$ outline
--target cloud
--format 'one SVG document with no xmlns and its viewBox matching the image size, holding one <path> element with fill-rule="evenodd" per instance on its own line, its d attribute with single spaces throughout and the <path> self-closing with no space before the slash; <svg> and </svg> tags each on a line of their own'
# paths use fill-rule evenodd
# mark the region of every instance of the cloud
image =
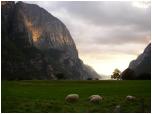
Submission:
<svg viewBox="0 0 152 114">
<path fill-rule="evenodd" d="M 75 1 L 77 2 L 59 2 L 57 6 L 60 8 L 63 8 L 68 11 L 69 14 L 72 15 L 77 18 L 80 18 L 86 21 L 87 22 L 101 26 L 111 26 L 124 25 L 122 26 L 128 25 L 126 26 L 131 25 L 136 27 L 136 29 L 147 30 L 149 30 L 150 26 L 150 15 L 151 15 L 150 11 L 151 11 L 149 6 L 147 9 L 141 9 L 133 6 L 132 3 L 133 2 L 110 2 L 112 1 L 106 2 L 102 1 L 94 2 L 89 1 L 89 2 L 84 1 L 79 2 Z"/>
<path fill-rule="evenodd" d="M 133 44 L 126 44 L 114 45 L 110 45 L 112 46 L 108 45 L 104 44 L 105 45 L 96 44 L 92 44 L 91 46 L 80 44 L 78 45 L 79 49 L 79 52 L 85 55 L 86 54 L 94 55 L 101 54 L 99 55 L 103 54 L 103 55 L 108 53 L 111 54 L 119 54 L 117 55 L 121 54 L 134 55 L 138 56 L 137 55 L 141 53 L 142 53 L 144 48 L 145 48 L 145 45 L 143 44 L 137 44 L 131 43 Z"/>
</svg>

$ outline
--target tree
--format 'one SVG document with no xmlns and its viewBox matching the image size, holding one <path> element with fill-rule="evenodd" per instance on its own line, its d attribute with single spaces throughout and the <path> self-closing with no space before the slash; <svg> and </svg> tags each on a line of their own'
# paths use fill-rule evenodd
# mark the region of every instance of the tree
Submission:
<svg viewBox="0 0 152 114">
<path fill-rule="evenodd" d="M 119 69 L 115 69 L 112 75 L 111 76 L 112 79 L 118 79 L 116 80 L 120 79 L 120 75 L 121 71 Z"/>
</svg>

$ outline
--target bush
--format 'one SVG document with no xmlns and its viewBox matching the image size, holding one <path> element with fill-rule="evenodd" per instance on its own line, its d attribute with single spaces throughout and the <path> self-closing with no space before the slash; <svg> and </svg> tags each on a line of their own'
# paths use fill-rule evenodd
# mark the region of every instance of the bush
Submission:
<svg viewBox="0 0 152 114">
<path fill-rule="evenodd" d="M 92 78 L 87 78 L 87 80 L 92 80 Z"/>
<path fill-rule="evenodd" d="M 57 74 L 56 75 L 56 76 L 58 80 L 65 79 L 65 77 L 63 73 L 59 73 Z"/>
</svg>

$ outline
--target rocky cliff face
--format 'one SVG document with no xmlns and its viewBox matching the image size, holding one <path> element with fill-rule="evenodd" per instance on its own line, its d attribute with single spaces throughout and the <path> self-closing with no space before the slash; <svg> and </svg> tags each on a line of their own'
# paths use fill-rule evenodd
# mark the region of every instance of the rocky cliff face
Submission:
<svg viewBox="0 0 152 114">
<path fill-rule="evenodd" d="M 144 78 L 144 76 L 147 80 L 147 78 L 150 79 L 151 73 L 151 42 L 145 49 L 143 53 L 138 56 L 137 59 L 130 62 L 129 67 L 131 69 L 135 72 L 135 77 L 136 79 L 141 78 L 145 79 Z"/>
<path fill-rule="evenodd" d="M 130 63 L 129 68 L 133 69 L 137 75 L 139 75 L 145 73 L 151 74 L 151 42 L 145 49 L 143 53 L 138 56 L 136 60 L 134 60 Z"/>
<path fill-rule="evenodd" d="M 16 5 L 16 10 L 15 8 L 17 15 L 16 22 L 14 26 L 15 29 L 16 27 L 16 31 L 14 32 L 25 32 L 25 30 L 24 30 L 25 28 L 28 35 L 28 43 L 29 41 L 30 45 L 34 45 L 36 47 L 40 49 L 47 49 L 51 48 L 61 50 L 65 52 L 65 55 L 69 56 L 73 58 L 78 58 L 78 54 L 76 49 L 75 44 L 69 32 L 64 24 L 59 20 L 53 16 L 43 9 L 36 5 L 28 4 L 22 2 L 18 2 Z"/>
<path fill-rule="evenodd" d="M 12 2 L 2 2 L 2 51 L 3 49 L 2 56 L 3 61 L 2 66 L 2 78 L 7 79 L 7 77 L 14 79 L 14 76 L 10 77 L 9 75 L 15 75 L 16 78 L 20 77 L 22 79 L 36 79 L 59 79 L 57 78 L 66 79 L 86 79 L 89 77 L 96 78 L 100 77 L 96 74 L 90 73 L 90 70 L 86 68 L 82 61 L 79 59 L 77 50 L 74 42 L 68 30 L 64 24 L 59 20 L 55 17 L 50 14 L 45 10 L 36 5 L 32 4 L 28 4 L 21 2 L 16 3 Z M 27 76 L 22 77 L 21 74 L 26 74 Z M 7 56 L 13 56 L 10 58 Z"/>
</svg>

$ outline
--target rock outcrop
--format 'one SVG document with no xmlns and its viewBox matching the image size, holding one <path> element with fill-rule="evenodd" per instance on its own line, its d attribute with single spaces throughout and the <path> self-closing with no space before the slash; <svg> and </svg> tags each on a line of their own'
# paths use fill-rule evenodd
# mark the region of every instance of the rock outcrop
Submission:
<svg viewBox="0 0 152 114">
<path fill-rule="evenodd" d="M 64 24 L 58 19 L 52 15 L 42 8 L 37 5 L 32 4 L 28 4 L 21 2 L 17 2 L 15 5 L 15 2 L 7 2 L 2 2 L 2 62 L 2 79 L 58 79 L 57 75 L 62 79 L 81 80 L 86 79 L 89 77 L 95 78 L 99 78 L 99 76 L 96 72 L 84 65 L 82 61 L 79 59 L 77 50 L 74 42 L 68 30 Z"/>
<path fill-rule="evenodd" d="M 138 56 L 136 60 L 131 61 L 129 65 L 129 69 L 133 71 L 131 72 L 135 72 L 134 73 L 134 77 L 133 75 L 131 76 L 132 77 L 128 79 L 130 79 L 151 79 L 151 42 L 145 49 L 143 53 Z M 127 70 L 123 72 L 122 75 L 122 77 L 124 73 L 126 76 L 125 76 L 128 80 L 127 76 L 128 74 L 128 73 L 126 74 L 126 71 L 129 71 Z M 133 73 L 131 73 L 132 75 Z"/>
</svg>

